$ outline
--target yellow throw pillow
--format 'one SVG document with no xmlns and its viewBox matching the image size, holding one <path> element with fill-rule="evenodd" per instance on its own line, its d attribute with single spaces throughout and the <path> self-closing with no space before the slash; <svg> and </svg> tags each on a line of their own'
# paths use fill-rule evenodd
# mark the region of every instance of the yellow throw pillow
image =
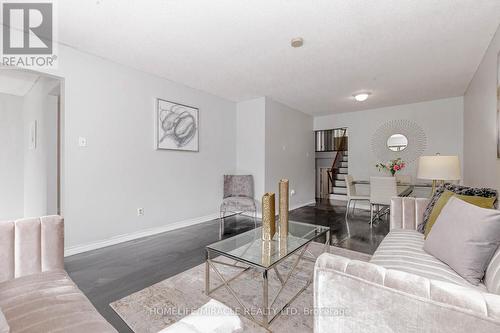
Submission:
<svg viewBox="0 0 500 333">
<path fill-rule="evenodd" d="M 459 195 L 447 190 L 440 196 L 440 197 L 434 206 L 432 210 L 427 223 L 425 227 L 424 235 L 426 239 L 433 225 L 437 219 L 443 208 L 447 203 L 451 197 L 455 197 L 464 201 L 482 208 L 494 208 L 494 204 L 496 197 L 487 198 L 478 196 Z"/>
</svg>

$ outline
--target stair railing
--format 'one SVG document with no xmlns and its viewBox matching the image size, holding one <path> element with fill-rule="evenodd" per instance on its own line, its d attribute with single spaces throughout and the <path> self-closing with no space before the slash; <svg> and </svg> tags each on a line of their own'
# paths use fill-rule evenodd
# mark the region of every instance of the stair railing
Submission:
<svg viewBox="0 0 500 333">
<path fill-rule="evenodd" d="M 329 182 L 328 187 L 328 192 L 332 194 L 333 183 L 334 185 L 336 175 L 338 174 L 340 167 L 338 166 L 339 164 L 343 159 L 345 151 L 346 151 L 345 146 L 346 145 L 345 141 L 347 137 L 346 135 L 347 129 L 348 128 L 343 128 L 343 131 L 338 148 L 336 149 L 337 151 L 336 155 L 332 164 L 331 168 L 328 172 L 328 178 Z"/>
</svg>

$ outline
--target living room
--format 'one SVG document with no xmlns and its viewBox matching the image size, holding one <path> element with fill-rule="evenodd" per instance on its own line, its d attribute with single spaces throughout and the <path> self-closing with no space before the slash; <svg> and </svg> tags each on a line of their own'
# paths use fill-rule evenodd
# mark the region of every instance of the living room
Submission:
<svg viewBox="0 0 500 333">
<path fill-rule="evenodd" d="M 491 0 L 479 1 L 321 1 L 312 3 L 281 1 L 112 1 L 83 2 L 69 0 L 32 3 L 3 1 L 3 49 L 0 73 L 0 221 L 0 281 L 0 332 L 285 332 L 452 332 L 474 330 L 489 332 L 500 331 L 500 234 L 496 198 L 500 185 L 500 134 L 497 126 L 499 105 L 500 2 Z M 461 226 L 460 216 L 477 219 L 482 216 L 486 225 L 470 235 L 485 238 L 471 239 L 444 229 L 449 219 Z M 395 192 L 378 201 L 373 199 L 378 178 L 384 178 Z M 337 129 L 346 129 L 337 137 L 322 136 L 330 148 L 318 148 L 318 134 Z M 388 140 L 395 135 L 404 143 L 395 145 Z M 477 243 L 488 244 L 481 253 Z"/>
</svg>

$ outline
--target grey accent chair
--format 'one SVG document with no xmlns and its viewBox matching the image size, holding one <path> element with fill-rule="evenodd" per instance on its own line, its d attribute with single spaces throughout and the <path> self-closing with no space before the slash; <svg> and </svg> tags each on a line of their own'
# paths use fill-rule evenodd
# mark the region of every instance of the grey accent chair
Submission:
<svg viewBox="0 0 500 333">
<path fill-rule="evenodd" d="M 255 227 L 257 227 L 256 219 L 257 207 L 256 202 L 254 199 L 254 181 L 252 175 L 224 175 L 224 189 L 223 200 L 220 207 L 220 239 L 224 233 L 224 221 L 227 213 L 237 214 L 237 215 L 245 212 L 249 212 L 253 213 L 253 216 Z"/>
</svg>

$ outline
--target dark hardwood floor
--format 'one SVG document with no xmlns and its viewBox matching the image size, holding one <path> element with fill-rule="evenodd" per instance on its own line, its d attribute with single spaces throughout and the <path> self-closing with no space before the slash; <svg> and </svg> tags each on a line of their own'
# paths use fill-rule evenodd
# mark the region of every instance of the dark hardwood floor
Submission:
<svg viewBox="0 0 500 333">
<path fill-rule="evenodd" d="M 305 206 L 290 212 L 290 219 L 303 222 L 314 224 L 329 226 L 331 230 L 331 241 L 333 245 L 369 254 L 372 254 L 389 231 L 389 225 L 388 220 L 377 223 L 375 223 L 371 229 L 368 223 L 370 216 L 368 211 L 357 209 L 354 216 L 350 215 L 346 224 L 345 215 L 345 202 L 333 202 L 333 204 L 328 200 L 318 202 L 314 205 Z"/>
<path fill-rule="evenodd" d="M 102 315 L 120 332 L 132 332 L 116 313 L 109 307 L 110 303 L 202 263 L 204 259 L 204 250 L 205 246 L 218 240 L 219 226 L 218 219 L 204 223 L 131 241 L 65 258 L 65 267 L 72 279 L 87 296 Z M 369 213 L 358 210 L 355 217 L 351 217 L 345 222 L 345 203 L 334 204 L 326 201 L 297 209 L 290 212 L 290 220 L 329 226 L 331 230 L 331 240 L 334 245 L 370 254 L 374 252 L 380 242 L 389 230 L 387 220 L 369 228 Z M 253 219 L 243 216 L 234 216 L 226 218 L 225 238 L 249 230 L 254 227 Z"/>
</svg>

